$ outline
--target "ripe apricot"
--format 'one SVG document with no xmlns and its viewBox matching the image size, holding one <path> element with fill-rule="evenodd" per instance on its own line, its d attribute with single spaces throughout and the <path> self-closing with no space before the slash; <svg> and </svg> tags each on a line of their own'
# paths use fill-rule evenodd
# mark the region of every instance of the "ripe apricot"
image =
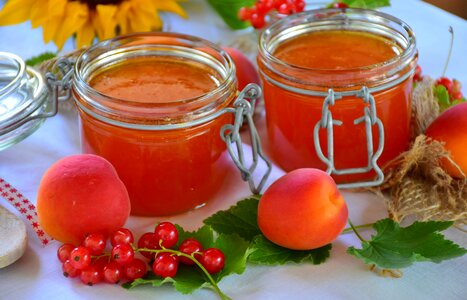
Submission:
<svg viewBox="0 0 467 300">
<path fill-rule="evenodd" d="M 467 102 L 458 104 L 448 109 L 438 116 L 429 126 L 426 131 L 427 136 L 435 140 L 446 143 L 443 145 L 450 154 L 452 159 L 459 167 L 466 176 L 467 174 L 467 157 L 466 153 L 467 145 Z M 458 178 L 462 178 L 461 172 L 447 160 L 443 160 L 441 163 L 447 172 L 452 176 Z"/>
<path fill-rule="evenodd" d="M 347 206 L 334 181 L 327 173 L 317 169 L 306 168 L 294 170 L 280 178 L 269 187 L 261 198 L 258 209 L 258 224 L 265 237 L 274 243 L 287 248 L 297 250 L 308 250 L 321 247 L 335 240 L 346 224 L 348 216 Z"/>
<path fill-rule="evenodd" d="M 95 155 L 83 154 L 68 156 L 58 161 L 49 168 L 43 176 L 39 186 L 37 202 L 37 210 L 39 222 L 45 232 L 55 239 L 65 243 L 71 243 L 78 246 L 88 233 L 101 233 L 107 236 L 111 233 L 124 225 L 130 213 L 130 202 L 127 190 L 117 174 L 113 166 L 105 159 Z"/>
<path fill-rule="evenodd" d="M 224 50 L 229 54 L 233 61 L 235 65 L 236 69 L 236 75 L 238 83 L 238 89 L 241 91 L 244 87 L 250 83 L 255 83 L 260 85 L 260 80 L 259 75 L 253 63 L 249 60 L 247 56 L 237 49 L 228 47 L 223 47 Z"/>
</svg>

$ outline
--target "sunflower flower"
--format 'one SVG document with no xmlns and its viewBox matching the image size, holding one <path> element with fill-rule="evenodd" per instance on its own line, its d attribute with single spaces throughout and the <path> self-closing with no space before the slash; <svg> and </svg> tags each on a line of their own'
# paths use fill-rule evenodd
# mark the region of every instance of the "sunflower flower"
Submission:
<svg viewBox="0 0 467 300">
<path fill-rule="evenodd" d="M 160 11 L 175 13 L 183 17 L 188 17 L 179 4 L 182 0 L 39 0 L 9 0 L 0 12 L 0 26 L 17 24 L 30 20 L 33 28 L 43 27 L 43 39 L 45 43 L 53 41 L 60 50 L 68 38 L 74 35 L 76 39 L 76 44 L 78 48 L 91 45 L 96 36 L 99 40 L 104 40 L 119 34 L 157 30 L 162 29 L 162 21 L 159 15 Z"/>
</svg>

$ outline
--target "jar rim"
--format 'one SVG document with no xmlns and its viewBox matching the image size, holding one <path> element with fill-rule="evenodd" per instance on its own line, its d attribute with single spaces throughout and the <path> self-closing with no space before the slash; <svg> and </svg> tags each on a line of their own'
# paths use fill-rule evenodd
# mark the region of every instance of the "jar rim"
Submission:
<svg viewBox="0 0 467 300">
<path fill-rule="evenodd" d="M 262 54 L 272 61 L 282 66 L 305 71 L 325 71 L 338 73 L 363 71 L 379 67 L 393 64 L 405 57 L 410 56 L 415 49 L 416 45 L 414 32 L 408 24 L 401 20 L 391 15 L 373 10 L 354 8 L 325 8 L 323 9 L 318 9 L 305 11 L 297 14 L 290 15 L 275 22 L 265 29 L 261 34 L 259 40 L 259 47 Z M 408 36 L 407 47 L 403 48 L 402 52 L 393 57 L 388 60 L 374 64 L 357 67 L 335 69 L 331 68 L 312 68 L 288 63 L 278 58 L 269 50 L 269 46 L 266 40 L 273 30 L 286 26 L 287 24 L 299 21 L 306 21 L 304 22 L 317 21 L 330 17 L 342 16 L 346 18 L 350 14 L 363 15 L 375 17 L 387 21 L 392 22 L 404 28 Z M 284 31 L 281 31 L 272 37 L 276 38 L 281 35 L 284 35 Z M 291 28 L 294 28 L 304 23 L 299 23 Z M 295 34 L 295 38 L 301 34 Z"/>
<path fill-rule="evenodd" d="M 190 111 L 190 117 L 200 118 L 216 111 L 223 103 L 216 102 L 217 95 L 222 95 L 231 90 L 232 85 L 236 83 L 235 66 L 230 56 L 219 46 L 204 39 L 184 34 L 161 32 L 151 32 L 149 33 L 137 33 L 120 36 L 101 42 L 81 53 L 75 64 L 73 89 L 83 101 L 88 106 L 107 118 L 119 119 L 119 123 L 125 122 L 121 117 L 122 110 L 111 108 L 119 105 L 123 108 L 128 108 L 127 114 L 124 118 L 128 117 L 137 123 L 146 122 L 148 117 L 155 118 L 160 117 L 159 123 L 164 124 L 187 122 L 186 115 L 171 116 L 169 111 L 181 111 L 181 107 L 196 107 L 197 112 Z M 91 74 L 98 71 L 112 63 L 117 59 L 124 60 L 126 56 L 136 55 L 142 57 L 148 57 L 167 50 L 167 53 L 181 56 L 204 64 L 219 75 L 219 81 L 214 89 L 190 98 L 161 101 L 139 102 L 134 100 L 122 99 L 110 96 L 91 87 L 88 80 Z M 102 66 L 90 67 L 100 61 L 107 63 Z M 86 97 L 91 94 L 96 97 Z M 135 116 L 139 113 L 145 116 Z M 93 99 L 97 97 L 100 101 Z M 82 105 L 78 100 L 77 104 Z"/>
</svg>

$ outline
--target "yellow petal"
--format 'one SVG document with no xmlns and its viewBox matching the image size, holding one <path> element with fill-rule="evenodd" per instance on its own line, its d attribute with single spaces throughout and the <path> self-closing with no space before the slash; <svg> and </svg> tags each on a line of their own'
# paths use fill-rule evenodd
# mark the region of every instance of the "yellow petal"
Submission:
<svg viewBox="0 0 467 300">
<path fill-rule="evenodd" d="M 48 0 L 47 12 L 48 18 L 42 26 L 43 28 L 43 39 L 45 43 L 49 42 L 54 38 L 65 14 L 65 10 L 67 2 L 66 0 Z"/>
<path fill-rule="evenodd" d="M 89 16 L 85 24 L 78 30 L 77 35 L 76 41 L 77 45 L 77 48 L 82 48 L 82 47 L 91 45 L 95 36 L 95 33 L 92 21 L 90 17 Z"/>
<path fill-rule="evenodd" d="M 68 38 L 74 33 L 80 31 L 82 26 L 84 25 L 88 18 L 88 9 L 87 5 L 77 1 L 72 1 L 67 4 L 65 11 L 65 14 L 58 29 L 56 34 L 53 39 L 58 48 L 61 49 Z"/>
<path fill-rule="evenodd" d="M 64 15 L 66 6 L 68 2 L 67 0 L 49 0 L 48 2 L 47 13 L 50 17 L 51 18 L 57 17 L 61 17 Z"/>
<path fill-rule="evenodd" d="M 177 14 L 185 18 L 187 18 L 188 17 L 186 13 L 182 8 L 176 1 L 172 0 L 154 0 L 155 6 L 156 6 L 158 10 L 176 13 Z"/>
<path fill-rule="evenodd" d="M 31 8 L 31 12 L 30 17 L 32 28 L 36 28 L 42 25 L 46 22 L 49 17 L 48 13 L 44 12 L 44 3 L 40 2 L 41 1 L 36 1 Z M 45 5 L 47 7 L 48 5 L 49 4 Z"/>
<path fill-rule="evenodd" d="M 115 17 L 116 12 L 118 7 L 114 5 L 97 5 L 96 8 L 96 22 L 94 25 L 98 27 L 96 27 L 99 39 L 102 40 L 108 39 L 115 36 L 115 31 L 117 23 Z"/>
<path fill-rule="evenodd" d="M 154 25 L 155 20 L 157 20 L 158 16 L 154 11 L 153 14 L 149 14 L 143 10 L 133 8 L 130 13 L 129 16 L 129 21 L 131 29 L 131 32 L 144 32 L 151 31 Z"/>
<path fill-rule="evenodd" d="M 11 0 L 6 2 L 5 6 L 3 8 L 0 12 L 0 26 L 11 25 L 21 23 L 26 21 L 30 18 L 31 10 L 32 5 L 37 1 L 33 0 Z"/>
<path fill-rule="evenodd" d="M 118 26 L 119 26 L 120 31 L 119 33 L 123 35 L 129 33 L 129 22 L 128 17 L 130 12 L 131 6 L 131 2 L 129 1 L 123 1 L 118 8 L 115 18 Z"/>
</svg>

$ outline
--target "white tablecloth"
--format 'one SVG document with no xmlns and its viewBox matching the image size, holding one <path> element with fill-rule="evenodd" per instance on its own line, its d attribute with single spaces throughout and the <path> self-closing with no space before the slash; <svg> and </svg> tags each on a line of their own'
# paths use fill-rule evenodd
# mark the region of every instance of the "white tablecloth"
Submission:
<svg viewBox="0 0 467 300">
<path fill-rule="evenodd" d="M 457 299 L 467 299 L 467 256 L 439 264 L 421 263 L 404 270 L 404 276 L 399 279 L 383 278 L 369 271 L 363 263 L 345 252 L 348 246 L 359 246 L 359 241 L 351 234 L 341 236 L 334 242 L 331 258 L 325 263 L 318 266 L 306 264 L 271 267 L 249 265 L 244 274 L 226 277 L 219 285 L 225 293 L 235 299 Z M 113 285 L 101 284 L 93 287 L 85 286 L 78 281 L 62 277 L 60 264 L 56 258 L 57 243 L 42 248 L 32 230 L 28 229 L 29 245 L 25 255 L 13 265 L 0 270 L 0 299 L 146 299 L 216 299 L 216 294 L 207 290 L 200 290 L 189 296 L 180 295 L 170 286 L 155 288 L 147 286 L 128 291 Z M 67 155 L 80 153 L 76 113 L 61 111 L 57 116 L 49 120 L 33 135 L 17 145 L 0 152 L 0 176 L 12 184 L 34 203 L 41 176 L 52 163 Z M 459 18 L 420 1 L 391 0 L 393 7 L 382 9 L 408 22 L 416 32 L 421 64 L 425 73 L 437 78 L 442 72 L 449 45 L 448 26 L 452 25 L 457 35 L 447 75 L 458 79 L 467 85 L 467 22 Z M 241 33 L 232 33 L 203 1 L 192 0 L 184 5 L 190 13 L 190 20 L 170 17 L 171 30 L 203 36 L 215 42 L 227 42 Z M 29 23 L 10 27 L 0 27 L 0 51 L 14 52 L 26 59 L 47 50 L 56 50 L 52 44 L 43 46 L 40 30 L 31 30 Z M 175 221 L 190 230 L 200 226 L 204 218 L 221 209 L 225 209 L 249 193 L 247 185 L 237 180 L 223 187 L 223 194 L 201 209 L 163 220 Z M 357 224 L 372 222 L 387 216 L 382 201 L 369 194 L 344 193 L 353 222 Z M 130 217 L 127 225 L 137 233 L 141 233 L 152 228 L 155 223 L 162 219 Z M 449 229 L 446 236 L 467 247 L 467 235 Z M 284 173 L 279 168 L 274 168 L 269 184 Z M 0 204 L 15 211 L 4 199 L 0 198 Z"/>
</svg>

